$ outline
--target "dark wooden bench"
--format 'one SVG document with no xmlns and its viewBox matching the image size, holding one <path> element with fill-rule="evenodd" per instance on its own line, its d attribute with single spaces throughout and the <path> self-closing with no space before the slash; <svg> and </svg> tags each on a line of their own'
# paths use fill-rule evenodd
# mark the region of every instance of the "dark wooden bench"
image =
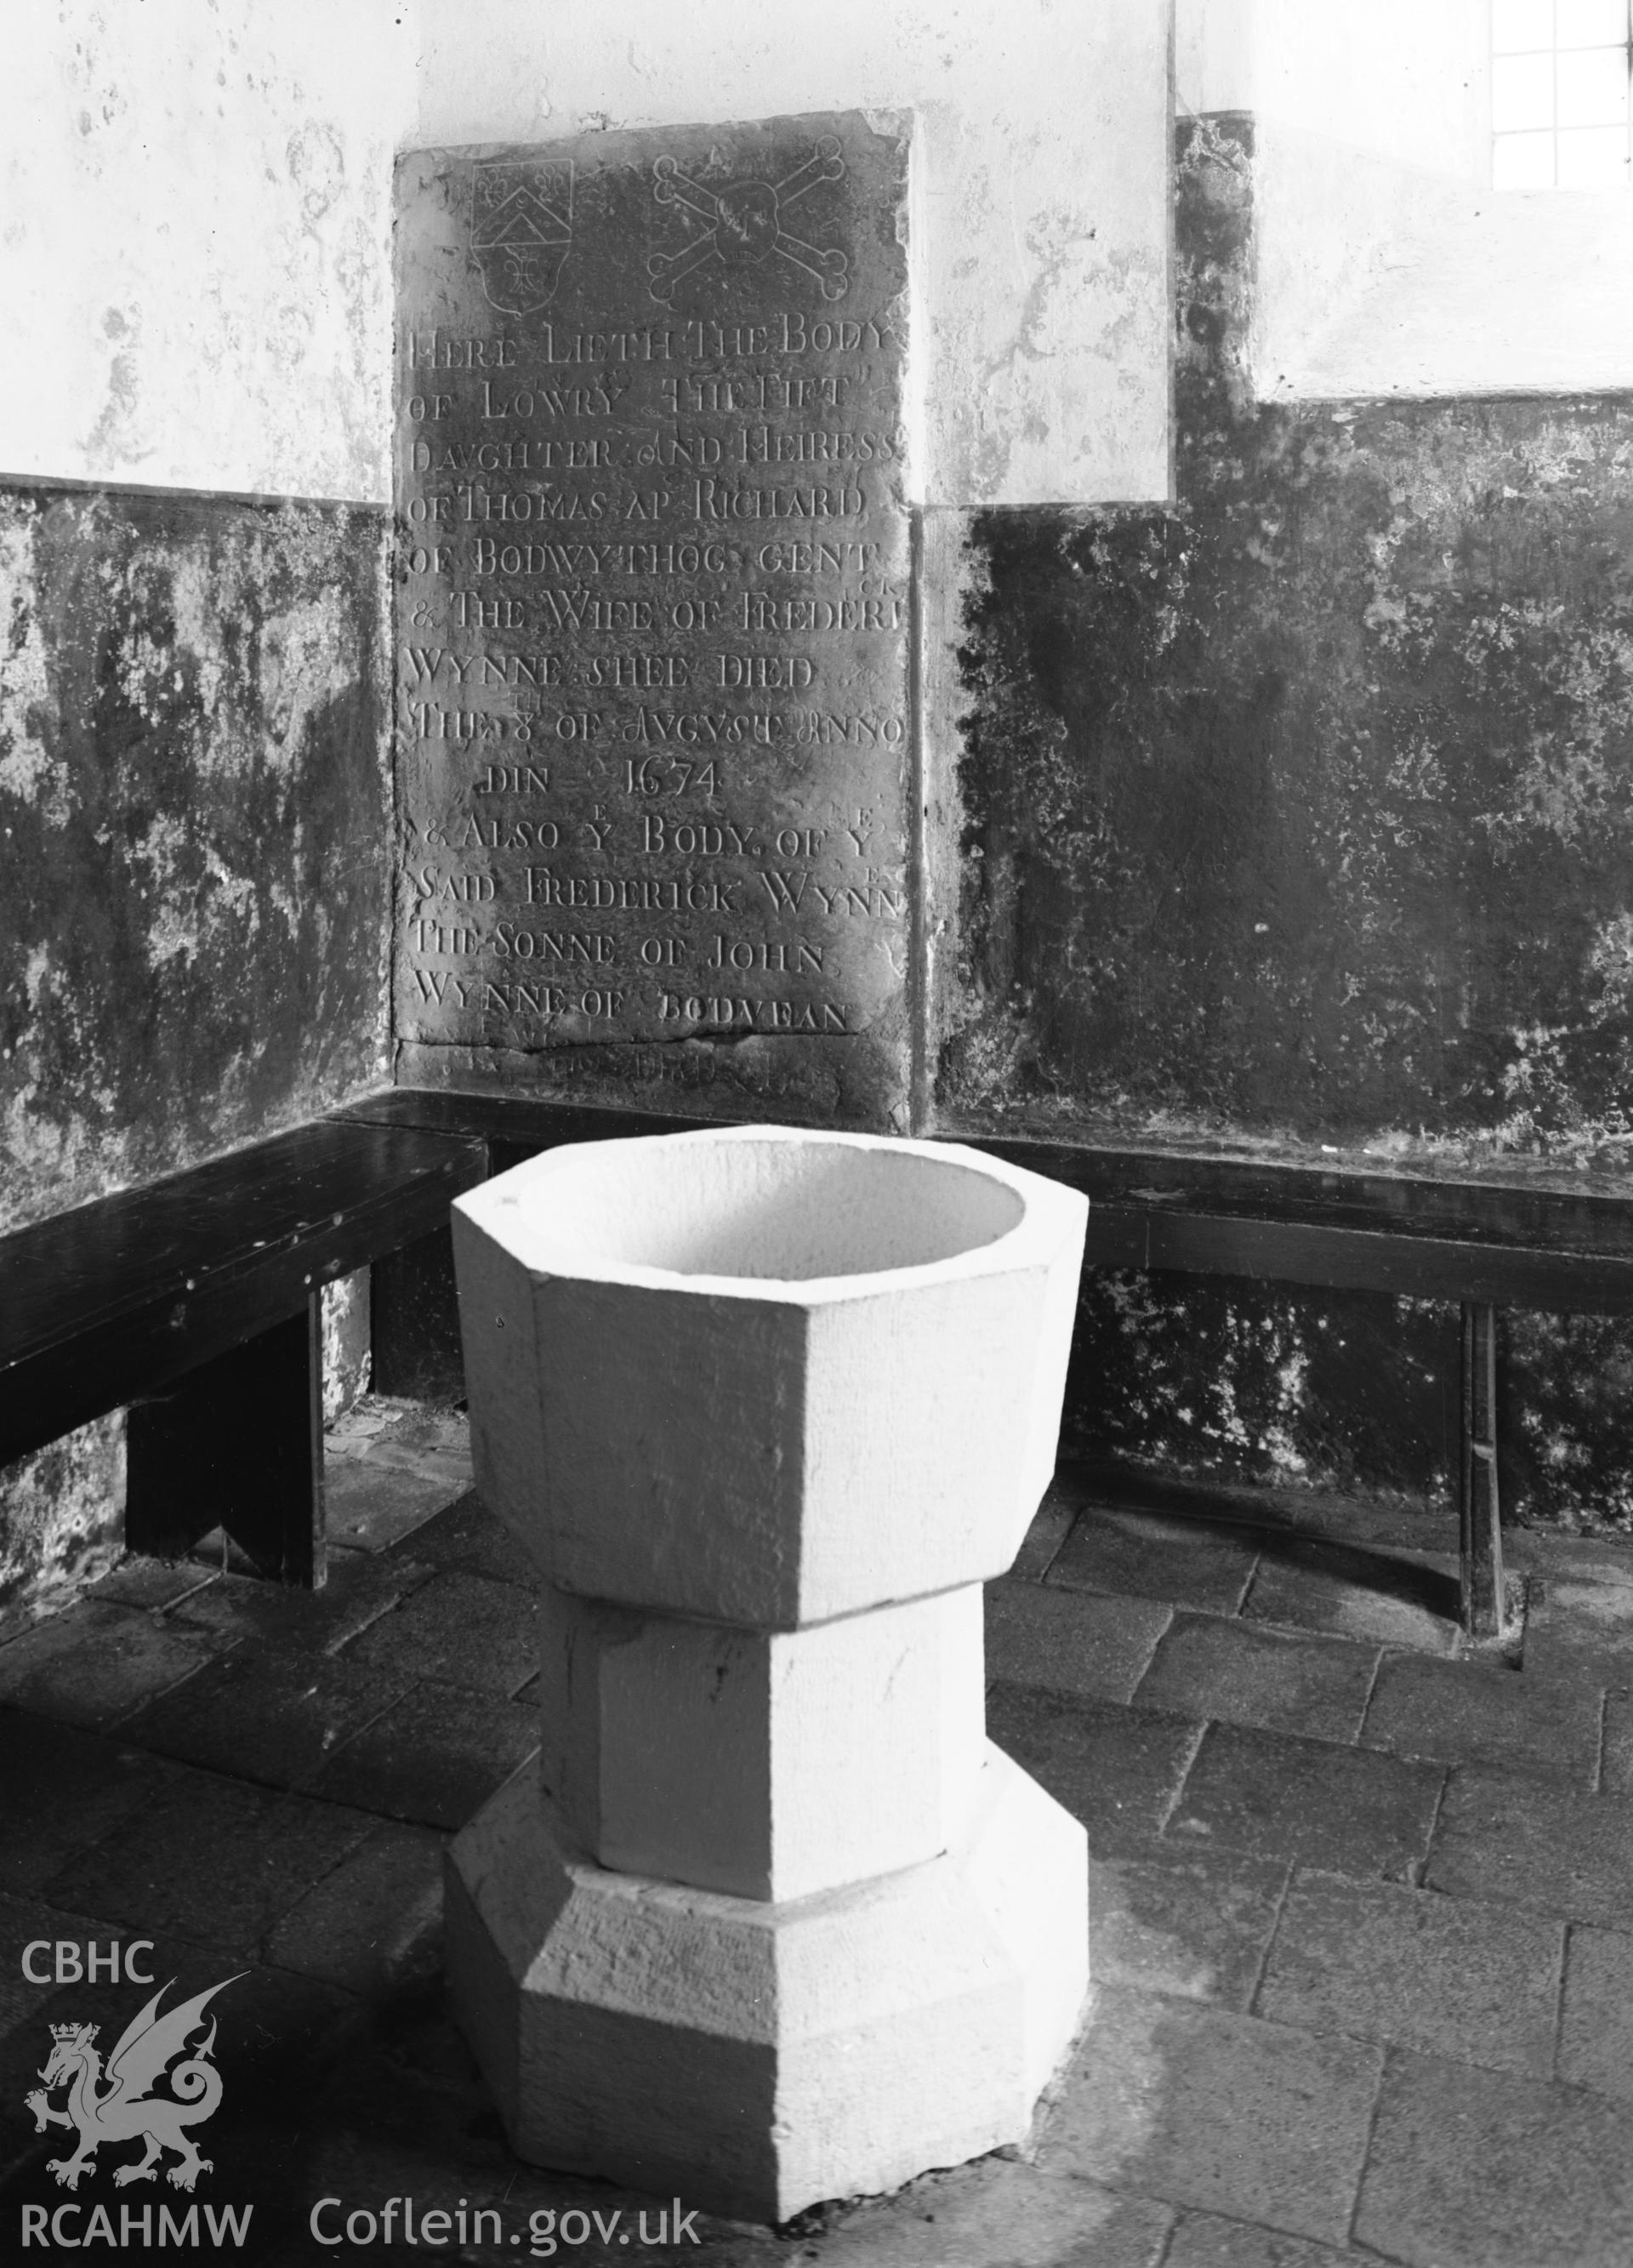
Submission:
<svg viewBox="0 0 1633 2268">
<path fill-rule="evenodd" d="M 1462 1618 L 1471 1635 L 1495 1635 L 1503 1622 L 1504 1580 L 1497 1463 L 1497 1313 L 1501 1307 L 1586 1313 L 1633 1312 L 1633 1201 L 1615 1192 L 1580 1193 L 1505 1181 L 1444 1179 L 1052 1143 L 993 1141 L 979 1145 L 1027 1167 L 1067 1181 L 1091 1198 L 1087 1265 L 1211 1274 L 1325 1288 L 1376 1290 L 1457 1303 L 1461 1312 L 1459 1489 Z"/>
<path fill-rule="evenodd" d="M 1473 1634 L 1491 1635 L 1501 1624 L 1504 1587 L 1497 1455 L 1496 1317 L 1499 1307 L 1604 1313 L 1633 1312 L 1633 1201 L 1618 1195 L 1520 1186 L 1513 1180 L 1450 1179 L 1214 1158 L 1150 1148 L 1123 1149 L 1078 1142 L 1018 1140 L 947 1134 L 1083 1190 L 1091 1202 L 1085 1264 L 1399 1292 L 1455 1302 L 1462 1312 L 1460 1503 L 1463 1621 Z M 677 1130 L 706 1122 L 582 1108 L 510 1094 L 399 1089 L 356 1105 L 349 1116 L 384 1125 L 480 1135 L 497 1170 L 559 1142 Z M 426 1270 L 424 1296 L 414 1305 L 427 1321 L 441 1314 L 442 1346 L 457 1351 L 457 1329 L 445 1266 Z"/>
<path fill-rule="evenodd" d="M 324 1578 L 320 1294 L 324 1285 L 366 1263 L 382 1262 L 445 1226 L 452 1198 L 486 1177 L 489 1152 L 480 1138 L 416 1126 L 327 1117 L 136 1189 L 92 1203 L 0 1237 L 0 1466 L 119 1406 L 129 1403 L 127 1539 L 132 1549 L 173 1557 L 220 1525 L 261 1573 L 288 1582 L 319 1585 Z"/>
<path fill-rule="evenodd" d="M 323 1284 L 366 1263 L 373 1265 L 376 1384 L 388 1393 L 459 1395 L 459 1330 L 447 1221 L 451 1198 L 489 1175 L 559 1143 L 688 1130 L 711 1121 L 568 1104 L 512 1092 L 394 1088 L 234 1155 L 0 1238 L 0 1464 L 122 1403 L 131 1403 L 128 1535 L 134 1549 L 173 1553 L 222 1524 L 261 1569 L 289 1581 L 322 1580 L 320 1293 Z M 1497 1459 L 1496 1315 L 1500 1306 L 1607 1314 L 1633 1311 L 1633 1204 L 1620 1195 L 1215 1158 L 1168 1151 L 949 1135 L 1080 1189 L 1092 1201 L 1085 1264 L 1409 1293 L 1457 1303 L 1462 1314 L 1460 1510 L 1463 1617 L 1471 1632 L 1490 1633 L 1501 1621 L 1504 1590 Z"/>
</svg>

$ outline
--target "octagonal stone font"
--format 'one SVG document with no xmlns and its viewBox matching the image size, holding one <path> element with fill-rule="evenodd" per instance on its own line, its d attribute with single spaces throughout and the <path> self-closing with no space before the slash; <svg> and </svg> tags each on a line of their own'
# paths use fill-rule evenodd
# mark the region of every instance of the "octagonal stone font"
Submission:
<svg viewBox="0 0 1633 2268">
<path fill-rule="evenodd" d="M 541 1155 L 456 1201 L 454 1231 L 477 1484 L 550 1582 L 569 1592 L 763 1630 L 785 1630 L 984 1580 L 1010 1565 L 1052 1470 L 1085 1226 L 1086 1200 L 1061 1185 L 959 1145 L 748 1125 L 568 1146 Z"/>
<path fill-rule="evenodd" d="M 827 1896 L 764 1904 L 598 1867 L 525 1771 L 497 1793 L 448 1852 L 446 1911 L 452 1995 L 518 2154 L 533 2162 L 596 2176 L 751 2222 L 780 2222 L 819 2200 L 886 2191 L 930 2167 L 952 2165 L 1026 2138 L 1035 2102 L 1070 2044 L 1087 1990 L 1087 1857 L 1083 1829 L 1002 1753 L 988 1748 L 968 1823 L 958 1844 L 933 1859 Z"/>
<path fill-rule="evenodd" d="M 541 1756 L 464 1830 L 450 1856 L 447 1906 L 452 1999 L 524 2158 L 672 2191 L 739 2218 L 781 2220 L 820 2198 L 879 2188 L 1024 2137 L 1036 2099 L 1075 2032 L 1087 1979 L 1086 1851 L 1083 1829 L 984 1740 L 981 1580 L 1009 1565 L 1051 1470 L 1084 1239 L 1085 1201 L 1059 1185 L 954 1146 L 748 1126 L 577 1146 L 546 1154 L 458 1202 L 455 1240 L 478 1483 L 541 1569 Z"/>
<path fill-rule="evenodd" d="M 958 1842 L 967 1823 L 985 1754 L 982 1587 L 974 1585 L 792 1631 L 759 1631 L 586 1600 L 540 1586 L 540 1782 L 582 1848 L 601 1867 L 773 1903 L 805 1897 L 927 1860 Z"/>
</svg>

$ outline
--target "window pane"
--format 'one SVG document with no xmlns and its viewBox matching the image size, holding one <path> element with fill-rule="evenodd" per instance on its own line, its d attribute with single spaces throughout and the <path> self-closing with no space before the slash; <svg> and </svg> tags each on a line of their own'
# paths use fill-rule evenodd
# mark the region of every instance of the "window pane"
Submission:
<svg viewBox="0 0 1633 2268">
<path fill-rule="evenodd" d="M 1555 166 L 1554 136 L 1551 132 L 1499 135 L 1493 139 L 1493 188 L 1498 190 L 1513 191 L 1553 188 Z"/>
<path fill-rule="evenodd" d="M 1492 46 L 1494 54 L 1551 48 L 1554 39 L 1554 0 L 1492 0 Z"/>
<path fill-rule="evenodd" d="M 1628 36 L 1626 0 L 1557 0 L 1556 44 L 1563 49 L 1624 42 Z"/>
<path fill-rule="evenodd" d="M 1629 180 L 1629 142 L 1626 129 L 1584 129 L 1562 132 L 1558 136 L 1557 186 L 1568 189 L 1597 189 L 1626 187 Z"/>
<path fill-rule="evenodd" d="M 1504 132 L 1552 125 L 1555 59 L 1551 54 L 1541 55 L 1516 55 L 1494 59 L 1492 69 L 1492 122 L 1494 132 Z"/>
<path fill-rule="evenodd" d="M 1556 63 L 1556 122 L 1562 127 L 1620 124 L 1627 119 L 1629 90 L 1627 57 L 1624 48 L 1615 47 L 1561 55 Z"/>
</svg>

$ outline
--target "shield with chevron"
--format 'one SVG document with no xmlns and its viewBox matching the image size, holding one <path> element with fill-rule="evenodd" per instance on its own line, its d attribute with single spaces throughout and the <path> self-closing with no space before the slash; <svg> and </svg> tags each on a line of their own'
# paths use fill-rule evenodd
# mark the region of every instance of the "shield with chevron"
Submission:
<svg viewBox="0 0 1633 2268">
<path fill-rule="evenodd" d="M 554 297 L 572 238 L 573 168 L 570 161 L 492 160 L 478 163 L 474 168 L 470 244 L 489 304 L 501 312 L 520 317 L 548 305 Z"/>
</svg>

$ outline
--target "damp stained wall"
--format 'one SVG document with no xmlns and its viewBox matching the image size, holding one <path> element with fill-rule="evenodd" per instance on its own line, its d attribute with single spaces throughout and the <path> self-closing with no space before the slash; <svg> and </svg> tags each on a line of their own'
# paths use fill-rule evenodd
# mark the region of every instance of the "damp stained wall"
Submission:
<svg viewBox="0 0 1633 2268">
<path fill-rule="evenodd" d="M 382 525 L 368 509 L 40 485 L 0 489 L 0 1086 L 6 1167 L 0 1228 L 28 1220 L 261 1137 L 382 1077 L 381 987 L 388 813 L 378 682 Z"/>
<path fill-rule="evenodd" d="M 21 12 L 8 41 L 0 276 L 13 320 L 0 388 L 0 1226 L 15 1224 L 250 1139 L 379 1078 L 386 1059 L 381 984 L 388 808 L 382 684 L 390 423 L 389 225 L 393 147 L 411 105 L 413 52 L 399 8 L 225 0 L 208 9 L 163 0 L 134 11 L 66 0 Z"/>
<path fill-rule="evenodd" d="M 938 826 L 935 1106 L 941 1127 L 1052 1132 L 1461 1173 L 1545 1172 L 1626 1187 L 1633 1112 L 1633 404 L 1622 394 L 1261 403 L 1251 382 L 1255 174 L 1251 121 L 1233 115 L 1182 122 L 1177 142 L 1176 504 L 981 515 L 939 554 L 959 687 L 933 795 Z M 1332 1301 L 1159 1279 L 1092 1286 L 1079 1344 L 1078 1445 L 1260 1476 L 1445 1490 L 1453 1318 L 1389 1300 Z M 1620 1329 L 1516 1317 L 1506 1351 L 1516 1395 L 1509 1492 L 1519 1507 L 1625 1516 L 1633 1497 L 1607 1381 L 1629 1367 Z"/>
<path fill-rule="evenodd" d="M 139 9 L 62 0 L 11 12 L 0 97 L 0 277 L 10 320 L 0 376 L 0 1232 L 222 1152 L 381 1083 L 390 1074 L 383 980 L 391 815 L 384 705 L 391 335 L 389 237 L 392 155 L 411 104 L 413 51 L 401 11 L 383 3 L 147 0 Z M 119 1552 L 122 1509 L 122 1417 L 118 1412 L 0 1475 L 0 1616 L 44 1611 Z"/>
<path fill-rule="evenodd" d="M 943 883 L 957 897 L 957 952 L 944 953 L 938 1089 L 945 1108 L 1037 1125 L 1068 1123 L 1468 1164 L 1541 1150 L 1620 1169 L 1633 1129 L 1624 1108 L 1633 1058 L 1633 401 L 1616 396 L 1259 405 L 1241 348 L 1251 299 L 1253 187 L 1248 122 L 1220 119 L 1181 128 L 1176 507 L 977 515 L 963 556 L 961 865 Z"/>
</svg>

